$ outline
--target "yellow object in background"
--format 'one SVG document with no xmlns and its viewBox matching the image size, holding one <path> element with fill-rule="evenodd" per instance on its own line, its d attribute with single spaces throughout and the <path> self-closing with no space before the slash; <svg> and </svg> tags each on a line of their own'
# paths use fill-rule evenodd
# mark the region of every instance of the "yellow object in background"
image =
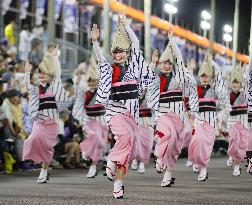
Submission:
<svg viewBox="0 0 252 205">
<path fill-rule="evenodd" d="M 13 164 L 17 163 L 16 162 L 15 158 L 14 160 L 11 154 L 7 152 L 5 152 L 3 153 L 5 162 L 4 165 L 5 172 L 8 174 L 13 173 Z"/>
</svg>

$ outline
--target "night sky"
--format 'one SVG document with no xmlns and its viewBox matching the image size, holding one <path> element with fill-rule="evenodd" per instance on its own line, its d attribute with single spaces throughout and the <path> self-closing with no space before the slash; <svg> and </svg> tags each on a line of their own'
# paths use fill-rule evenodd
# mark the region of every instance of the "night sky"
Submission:
<svg viewBox="0 0 252 205">
<path fill-rule="evenodd" d="M 200 26 L 200 14 L 203 9 L 210 11 L 210 0 L 179 0 L 176 4 L 177 9 L 178 7 L 178 12 L 176 16 L 178 24 L 195 32 L 199 34 Z M 222 43 L 223 26 L 226 24 L 233 26 L 234 14 L 235 0 L 216 0 L 216 20 L 215 25 L 216 23 L 215 31 L 216 37 L 215 41 Z M 251 0 L 240 0 L 240 4 L 239 27 L 239 37 L 238 50 L 243 53 L 248 53 L 248 47 L 250 28 L 250 24 Z M 153 13 L 161 17 L 161 12 L 155 12 L 161 10 L 162 0 L 153 0 Z M 168 17 L 166 14 L 165 17 L 168 21 Z M 163 0 L 164 2 L 167 0 Z"/>
</svg>

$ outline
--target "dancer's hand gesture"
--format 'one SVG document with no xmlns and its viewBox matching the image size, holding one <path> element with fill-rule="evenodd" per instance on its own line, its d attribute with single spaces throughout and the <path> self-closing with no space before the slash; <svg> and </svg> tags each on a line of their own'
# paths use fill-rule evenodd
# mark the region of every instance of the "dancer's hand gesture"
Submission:
<svg viewBox="0 0 252 205">
<path fill-rule="evenodd" d="M 32 66 L 27 59 L 25 62 L 25 66 L 24 64 L 25 68 L 25 72 L 31 72 L 32 68 Z"/>
<path fill-rule="evenodd" d="M 173 30 L 171 26 L 168 31 L 168 37 L 170 41 L 173 37 Z"/>
<path fill-rule="evenodd" d="M 52 55 L 57 58 L 59 58 L 60 54 L 59 47 L 58 43 L 55 48 L 53 50 Z"/>
<path fill-rule="evenodd" d="M 125 28 L 127 26 L 127 22 L 125 14 L 122 14 L 117 17 L 120 18 L 123 25 Z"/>
<path fill-rule="evenodd" d="M 96 42 L 99 37 L 99 29 L 97 28 L 97 24 L 93 24 L 93 26 L 91 32 L 91 38 L 93 43 Z"/>
<path fill-rule="evenodd" d="M 158 56 L 158 51 L 156 48 L 152 55 L 152 63 L 156 65 L 159 59 Z"/>
</svg>

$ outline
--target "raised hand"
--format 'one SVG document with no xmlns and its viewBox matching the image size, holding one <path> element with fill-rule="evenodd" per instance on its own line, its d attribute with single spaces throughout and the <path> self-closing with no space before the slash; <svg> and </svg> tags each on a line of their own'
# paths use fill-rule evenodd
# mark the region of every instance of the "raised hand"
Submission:
<svg viewBox="0 0 252 205">
<path fill-rule="evenodd" d="M 59 58 L 60 54 L 59 45 L 57 44 L 55 48 L 54 48 L 52 53 L 53 55 L 54 56 L 58 58 Z"/>
<path fill-rule="evenodd" d="M 158 54 L 159 54 L 157 49 L 156 48 L 152 55 L 152 63 L 156 65 L 159 59 Z"/>
<path fill-rule="evenodd" d="M 125 28 L 127 25 L 127 20 L 125 14 L 122 14 L 117 17 L 120 18 L 123 25 Z"/>
<path fill-rule="evenodd" d="M 25 62 L 25 66 L 24 64 L 25 68 L 25 72 L 31 72 L 32 68 L 32 66 L 27 59 Z"/>
<path fill-rule="evenodd" d="M 91 32 L 91 38 L 93 43 L 96 42 L 99 37 L 99 29 L 97 28 L 97 24 L 93 24 L 93 26 Z"/>
<path fill-rule="evenodd" d="M 168 38 L 171 40 L 173 37 L 173 30 L 171 26 L 168 31 Z"/>
</svg>

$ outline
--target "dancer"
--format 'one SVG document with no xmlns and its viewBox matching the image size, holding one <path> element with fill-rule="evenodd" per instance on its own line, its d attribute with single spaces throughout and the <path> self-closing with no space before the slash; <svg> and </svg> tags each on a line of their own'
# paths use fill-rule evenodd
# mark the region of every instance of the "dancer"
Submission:
<svg viewBox="0 0 252 205">
<path fill-rule="evenodd" d="M 197 172 L 195 168 L 199 168 L 199 172 L 198 181 L 204 181 L 208 178 L 207 167 L 213 147 L 215 138 L 215 130 L 217 126 L 216 117 L 216 101 L 218 101 L 223 108 L 225 104 L 225 113 L 228 114 L 230 110 L 230 106 L 227 95 L 227 87 L 223 78 L 222 73 L 220 69 L 214 62 L 211 57 L 209 53 L 207 53 L 199 71 L 200 84 L 197 87 L 198 96 L 199 100 L 199 113 L 195 116 L 194 126 L 195 132 L 189 145 L 188 153 L 189 155 L 189 160 L 193 162 L 194 166 L 194 171 Z"/>
<path fill-rule="evenodd" d="M 35 120 L 32 131 L 31 135 L 26 139 L 24 143 L 23 154 L 23 160 L 32 160 L 37 163 L 43 162 L 41 171 L 37 181 L 39 183 L 45 183 L 49 179 L 48 174 L 48 169 L 50 162 L 53 158 L 54 148 L 53 148 L 56 143 L 58 132 L 58 128 L 59 112 L 68 108 L 72 104 L 72 100 L 68 96 L 67 92 L 63 88 L 60 77 L 61 73 L 60 64 L 58 58 L 58 48 L 55 48 L 52 54 L 46 54 L 41 62 L 39 66 L 39 78 L 40 82 L 37 86 L 30 84 L 30 78 L 31 66 L 27 60 L 25 66 L 25 81 L 29 94 L 29 116 Z"/>
<path fill-rule="evenodd" d="M 105 109 L 104 105 L 100 104 L 95 104 L 95 101 L 97 93 L 97 88 L 99 75 L 94 68 L 90 65 L 87 75 L 87 79 L 88 89 L 79 87 L 81 76 L 82 75 L 78 75 L 75 87 L 76 99 L 75 104 L 74 102 L 73 110 L 72 114 L 74 118 L 80 121 L 83 125 L 83 131 L 86 135 L 86 138 L 81 142 L 80 147 L 82 153 L 82 157 L 87 160 L 92 160 L 92 163 L 86 176 L 88 178 L 93 178 L 97 175 L 97 170 L 96 165 L 98 161 L 102 159 L 104 151 L 108 138 L 108 129 L 107 125 L 105 121 Z"/>
<path fill-rule="evenodd" d="M 161 186 L 164 187 L 169 187 L 175 181 L 172 177 L 172 169 L 182 149 L 184 138 L 184 102 L 183 100 L 185 96 L 189 96 L 189 105 L 191 109 L 191 114 L 190 118 L 194 118 L 194 117 L 198 110 L 197 94 L 196 89 L 196 83 L 193 76 L 184 65 L 181 53 L 170 33 L 169 38 L 170 41 L 159 60 L 160 68 L 160 93 L 159 106 L 156 118 L 157 122 L 156 132 L 157 142 L 155 149 L 155 156 L 157 157 L 156 164 L 156 168 L 159 173 L 165 171 Z"/>
<path fill-rule="evenodd" d="M 131 167 L 133 170 L 137 170 L 138 167 L 138 173 L 143 174 L 145 171 L 145 165 L 149 163 L 151 153 L 153 145 L 154 135 L 154 128 L 153 130 L 154 122 L 154 114 L 152 109 L 148 108 L 146 99 L 147 97 L 147 89 L 142 95 L 139 101 L 140 110 L 139 111 L 139 118 L 140 116 L 139 123 L 139 136 L 136 137 L 137 148 L 136 157 L 132 162 Z M 138 166 L 138 162 L 139 160 L 139 164 Z"/>
<path fill-rule="evenodd" d="M 107 105 L 106 110 L 106 119 L 110 127 L 112 132 L 115 136 L 116 143 L 108 156 L 106 171 L 107 176 L 111 181 L 115 178 L 113 194 L 114 198 L 123 198 L 124 192 L 123 180 L 127 170 L 129 162 L 134 159 L 135 151 L 135 139 L 138 134 L 139 136 L 137 123 L 139 115 L 139 102 L 138 104 L 139 89 L 153 85 L 152 92 L 158 94 L 149 96 L 148 103 L 149 108 L 155 107 L 158 103 L 156 99 L 158 95 L 159 91 L 158 87 L 154 88 L 156 84 L 154 83 L 155 75 L 153 71 L 149 68 L 139 50 L 139 42 L 136 36 L 130 27 L 126 23 L 125 16 L 121 19 L 119 16 L 117 27 L 113 41 L 111 51 L 115 63 L 111 66 L 104 57 L 102 53 L 97 40 L 99 36 L 99 31 L 97 25 L 93 25 L 91 39 L 92 37 L 93 47 L 99 64 L 100 72 L 100 79 L 97 92 L 96 103 Z"/>
<path fill-rule="evenodd" d="M 229 137 L 229 145 L 227 155 L 228 153 L 229 158 L 227 161 L 227 165 L 230 166 L 234 165 L 233 172 L 233 176 L 240 176 L 240 165 L 241 161 L 245 158 L 248 147 L 248 119 L 247 96 L 247 92 L 246 83 L 244 83 L 244 69 L 240 63 L 231 74 L 231 84 L 232 90 L 230 93 L 230 103 L 232 107 L 228 121 L 227 125 L 228 129 Z"/>
</svg>

